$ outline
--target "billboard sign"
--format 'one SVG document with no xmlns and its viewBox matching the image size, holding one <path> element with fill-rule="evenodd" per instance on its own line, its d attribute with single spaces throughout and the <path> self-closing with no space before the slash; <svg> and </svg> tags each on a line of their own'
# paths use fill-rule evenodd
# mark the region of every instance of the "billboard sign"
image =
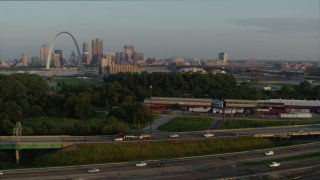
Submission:
<svg viewBox="0 0 320 180">
<path fill-rule="evenodd" d="M 218 108 L 223 108 L 223 101 L 218 99 L 212 99 L 212 103 L 211 103 L 213 107 Z"/>
</svg>

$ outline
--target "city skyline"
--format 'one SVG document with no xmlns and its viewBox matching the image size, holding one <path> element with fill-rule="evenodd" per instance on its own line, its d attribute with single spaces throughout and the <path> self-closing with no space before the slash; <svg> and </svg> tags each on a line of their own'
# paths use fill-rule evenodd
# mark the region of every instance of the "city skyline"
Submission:
<svg viewBox="0 0 320 180">
<path fill-rule="evenodd" d="M 208 1 L 182 0 L 164 1 L 160 0 L 148 1 L 137 1 L 55 1 L 43 2 L 37 1 L 33 2 L 29 1 L 18 2 L 0 1 L 0 59 L 9 59 L 20 58 L 22 53 L 28 53 L 30 57 L 40 57 L 39 50 L 43 44 L 50 45 L 52 38 L 61 31 L 66 31 L 73 34 L 79 45 L 90 42 L 97 38 L 103 41 L 103 53 L 122 51 L 123 45 L 128 44 L 134 45 L 136 50 L 144 53 L 146 57 L 152 57 L 167 58 L 177 56 L 206 59 L 218 59 L 218 53 L 223 52 L 228 53 L 229 59 L 249 59 L 254 58 L 264 60 L 320 60 L 320 25 L 319 21 L 320 13 L 320 0 L 312 0 L 304 2 L 299 0 L 278 0 L 263 1 L 245 0 L 241 1 L 231 0 L 216 0 Z M 70 37 L 63 35 L 58 38 L 53 50 L 61 49 L 68 58 L 72 51 L 76 52 L 75 45 Z"/>
</svg>

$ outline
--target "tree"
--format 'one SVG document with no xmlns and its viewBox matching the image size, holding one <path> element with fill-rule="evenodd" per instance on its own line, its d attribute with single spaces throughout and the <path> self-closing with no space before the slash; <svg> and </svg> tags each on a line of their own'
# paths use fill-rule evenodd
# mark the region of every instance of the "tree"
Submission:
<svg viewBox="0 0 320 180">
<path fill-rule="evenodd" d="M 124 133 L 128 131 L 128 127 L 123 123 L 122 123 L 115 118 L 116 117 L 111 116 L 107 118 L 104 123 L 105 124 L 103 128 L 102 129 L 102 133 L 105 134 L 116 134 L 122 132 Z"/>
<path fill-rule="evenodd" d="M 31 108 L 30 113 L 31 116 L 36 117 L 43 116 L 46 114 L 42 111 L 44 110 L 40 107 L 42 106 L 37 105 L 33 105 Z"/>
<path fill-rule="evenodd" d="M 15 128 L 15 124 L 10 121 L 11 120 L 5 119 L 1 120 L 0 118 L 0 135 L 12 135 L 13 131 L 14 126 Z"/>
<path fill-rule="evenodd" d="M 9 101 L 5 103 L 4 114 L 5 117 L 13 123 L 20 122 L 23 120 L 23 109 L 16 103 L 12 101 Z"/>
</svg>

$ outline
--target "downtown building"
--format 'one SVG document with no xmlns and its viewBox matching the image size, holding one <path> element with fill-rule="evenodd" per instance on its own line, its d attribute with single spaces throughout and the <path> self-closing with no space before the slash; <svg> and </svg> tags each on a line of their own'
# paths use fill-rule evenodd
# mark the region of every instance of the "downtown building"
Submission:
<svg viewBox="0 0 320 180">
<path fill-rule="evenodd" d="M 41 46 L 40 49 L 40 60 L 42 65 L 45 66 L 46 64 L 46 63 L 48 56 L 49 52 L 49 48 L 47 44 L 45 44 Z"/>
<path fill-rule="evenodd" d="M 228 57 L 227 53 L 223 52 L 222 52 L 220 53 L 219 54 L 219 60 L 222 60 L 222 64 L 225 65 L 227 65 L 228 61 Z"/>
<path fill-rule="evenodd" d="M 105 68 L 104 73 L 105 71 L 104 76 L 106 77 L 110 76 L 112 74 L 116 74 L 121 72 L 126 73 L 128 72 L 133 73 L 139 73 L 139 67 L 137 66 L 126 64 L 119 64 L 121 65 L 115 64 L 110 64 L 104 67 Z"/>
<path fill-rule="evenodd" d="M 21 58 L 21 63 L 22 61 L 21 66 L 28 66 L 28 64 L 29 54 L 27 53 L 22 53 Z"/>
<path fill-rule="evenodd" d="M 134 46 L 130 44 L 126 44 L 124 47 L 124 59 L 125 63 L 123 64 L 133 64 L 133 61 L 132 63 L 133 59 L 134 51 Z"/>
<path fill-rule="evenodd" d="M 58 53 L 54 53 L 53 56 L 53 63 L 55 68 L 60 68 L 61 67 L 60 60 L 60 54 Z"/>
<path fill-rule="evenodd" d="M 55 50 L 54 53 L 55 54 L 59 54 L 59 68 L 62 64 L 63 66 L 63 61 L 62 50 L 58 49 L 59 50 Z"/>
<path fill-rule="evenodd" d="M 89 44 L 86 42 L 83 43 L 83 47 L 82 62 L 83 64 L 90 65 L 92 60 L 91 55 L 90 57 Z"/>
<path fill-rule="evenodd" d="M 99 65 L 99 66 L 101 65 L 101 61 L 103 57 L 103 43 L 102 39 L 94 39 L 96 40 L 92 40 L 92 59 L 91 64 L 94 65 Z"/>
</svg>

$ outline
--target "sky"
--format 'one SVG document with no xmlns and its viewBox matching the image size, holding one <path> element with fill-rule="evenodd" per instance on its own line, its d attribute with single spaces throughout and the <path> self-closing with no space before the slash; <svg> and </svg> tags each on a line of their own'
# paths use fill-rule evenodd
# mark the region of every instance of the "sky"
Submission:
<svg viewBox="0 0 320 180">
<path fill-rule="evenodd" d="M 123 51 L 124 44 L 133 44 L 136 52 L 143 52 L 148 57 L 168 58 L 176 56 L 205 59 L 218 59 L 218 52 L 227 52 L 229 59 L 237 59 L 279 60 L 320 60 L 320 0 L 122 0 L 78 1 L 0 1 L 0 59 L 9 59 L 20 58 L 22 53 L 29 53 L 30 58 L 39 56 L 40 47 L 44 44 L 50 45 L 53 39 L 59 32 L 66 31 L 74 36 L 82 53 L 82 44 L 86 41 L 91 45 L 92 40 L 98 38 L 103 40 L 105 53 Z M 62 49 L 64 58 L 69 58 L 72 51 L 77 52 L 72 38 L 65 34 L 61 34 L 54 45 L 54 49 Z"/>
</svg>

